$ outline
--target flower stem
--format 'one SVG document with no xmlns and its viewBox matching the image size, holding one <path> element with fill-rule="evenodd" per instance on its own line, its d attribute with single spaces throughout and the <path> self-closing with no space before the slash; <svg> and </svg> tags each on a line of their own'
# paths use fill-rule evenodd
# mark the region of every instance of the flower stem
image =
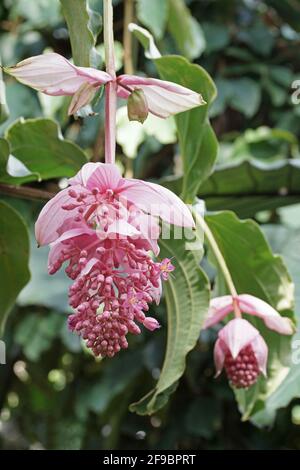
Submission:
<svg viewBox="0 0 300 470">
<path fill-rule="evenodd" d="M 134 0 L 125 0 L 124 7 L 124 24 L 123 33 L 124 55 L 124 70 L 125 74 L 133 75 L 134 71 L 132 56 L 132 35 L 128 28 L 128 25 L 133 22 L 134 12 Z"/>
<path fill-rule="evenodd" d="M 113 81 L 108 83 L 105 88 L 105 163 L 115 163 L 116 133 L 116 121 L 117 99 L 117 85 L 115 80 L 116 76 L 115 67 L 114 39 L 113 26 L 113 15 L 112 0 L 103 0 L 104 13 L 103 17 L 104 33 L 106 71 L 112 76 Z"/>
<path fill-rule="evenodd" d="M 225 260 L 217 243 L 212 232 L 202 216 L 195 212 L 195 216 L 198 223 L 203 230 L 211 249 L 213 252 L 220 268 L 222 272 L 227 285 L 231 295 L 233 299 L 233 304 L 235 316 L 239 318 L 241 317 L 241 312 L 237 300 L 238 294 L 236 289 L 231 275 Z"/>
</svg>

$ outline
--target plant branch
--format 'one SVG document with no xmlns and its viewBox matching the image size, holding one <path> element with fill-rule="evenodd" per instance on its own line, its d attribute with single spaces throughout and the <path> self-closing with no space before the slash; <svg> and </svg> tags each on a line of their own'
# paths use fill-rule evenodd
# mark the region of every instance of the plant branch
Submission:
<svg viewBox="0 0 300 470">
<path fill-rule="evenodd" d="M 231 295 L 232 295 L 233 299 L 234 312 L 236 317 L 241 317 L 241 313 L 238 305 L 236 299 L 238 294 L 229 270 L 225 260 L 217 243 L 212 232 L 202 216 L 201 217 L 198 213 L 194 212 L 196 219 L 198 223 L 202 229 L 206 237 L 211 249 L 213 252 L 220 268 L 222 272 L 227 285 Z"/>
<path fill-rule="evenodd" d="M 124 70 L 125 74 L 133 75 L 134 71 L 132 55 L 132 35 L 128 28 L 128 25 L 133 22 L 134 14 L 134 0 L 125 0 L 124 7 L 124 21 L 123 34 L 124 56 Z"/>
<path fill-rule="evenodd" d="M 24 199 L 37 200 L 45 200 L 47 201 L 54 197 L 56 193 L 42 190 L 26 186 L 17 186 L 4 184 L 0 184 L 0 193 L 5 195 Z"/>
</svg>

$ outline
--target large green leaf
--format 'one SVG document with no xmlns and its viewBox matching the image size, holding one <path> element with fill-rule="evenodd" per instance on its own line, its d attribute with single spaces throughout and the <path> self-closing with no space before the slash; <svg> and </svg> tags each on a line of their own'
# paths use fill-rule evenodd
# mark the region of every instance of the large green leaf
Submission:
<svg viewBox="0 0 300 470">
<path fill-rule="evenodd" d="M 300 159 L 293 159 L 267 163 L 247 160 L 242 162 L 231 163 L 218 166 L 213 174 L 200 188 L 198 193 L 199 197 L 204 198 L 209 210 L 218 210 L 222 208 L 231 209 L 235 211 L 242 217 L 253 216 L 256 212 L 295 203 L 300 201 Z"/>
<path fill-rule="evenodd" d="M 258 212 L 264 210 L 271 210 L 280 207 L 300 202 L 300 159 L 285 160 L 287 159 L 270 163 L 260 162 L 257 160 L 250 160 L 240 161 L 217 165 L 215 171 L 201 186 L 198 192 L 198 196 L 206 201 L 207 210 L 214 211 L 224 209 L 233 210 L 241 217 L 252 217 Z M 182 181 L 182 177 L 169 177 L 159 182 L 179 195 L 181 189 Z"/>
<path fill-rule="evenodd" d="M 168 28 L 175 41 L 180 52 L 189 59 L 193 60 L 201 55 L 205 48 L 205 39 L 204 34 L 200 25 L 191 14 L 189 9 L 186 5 L 184 0 L 169 0 L 169 11 Z"/>
<path fill-rule="evenodd" d="M 206 220 L 217 242 L 226 262 L 238 292 L 251 294 L 264 300 L 274 307 L 277 311 L 294 319 L 293 313 L 294 303 L 294 287 L 286 267 L 281 257 L 273 254 L 265 238 L 258 225 L 251 220 L 241 221 L 231 212 L 222 212 L 207 216 Z M 269 347 L 268 379 L 260 378 L 259 382 L 247 390 L 236 390 L 236 395 L 244 420 L 264 408 L 266 400 L 284 380 L 289 370 L 290 337 L 282 336 L 268 329 L 263 325 L 261 320 L 249 318 L 261 332 Z M 224 282 L 220 282 L 222 278 L 219 274 L 219 290 L 218 294 L 224 293 Z"/>
<path fill-rule="evenodd" d="M 97 66 L 99 62 L 99 56 L 95 49 L 95 46 L 98 34 L 101 28 L 101 19 L 100 15 L 90 9 L 89 9 L 87 0 L 59 0 L 61 1 L 63 13 L 69 30 L 73 59 L 75 64 L 80 66 L 89 67 L 90 65 Z"/>
<path fill-rule="evenodd" d="M 251 118 L 258 110 L 261 100 L 261 87 L 255 80 L 245 77 L 241 78 L 231 79 L 220 78 L 216 80 L 216 84 L 218 91 L 218 96 L 211 110 L 211 116 L 213 117 L 224 112 L 227 106 L 229 106 L 244 114 L 246 117 Z"/>
<path fill-rule="evenodd" d="M 29 239 L 26 227 L 22 219 L 16 211 L 11 207 L 3 202 L 0 202 L 0 219 L 1 223 L 0 228 L 0 300 L 1 304 L 0 313 L 0 330 L 3 328 L 4 322 L 18 295 L 22 288 L 26 285 L 30 278 L 30 273 L 28 268 L 29 250 Z"/>
<path fill-rule="evenodd" d="M 0 150 L 2 165 L 0 165 L 0 181 L 6 183 L 21 184 L 28 181 L 41 180 L 62 177 L 71 177 L 78 171 L 87 160 L 83 151 L 75 144 L 62 138 L 60 129 L 57 123 L 49 119 L 33 119 L 25 120 L 21 119 L 11 126 L 6 133 L 6 141 L 1 138 L 0 145 Z M 14 175 L 8 174 L 4 165 L 8 160 L 8 143 L 10 148 L 10 152 L 15 158 L 11 160 L 11 166 L 14 170 Z"/>
<path fill-rule="evenodd" d="M 172 231 L 171 240 L 161 240 L 161 256 L 171 258 L 176 268 L 172 277 L 165 284 L 165 291 L 168 319 L 168 332 L 165 358 L 159 379 L 154 389 L 138 402 L 131 405 L 130 409 L 140 414 L 152 414 L 165 405 L 170 395 L 176 388 L 177 382 L 184 372 L 186 356 L 195 346 L 204 317 L 208 310 L 209 296 L 209 282 L 199 265 L 202 255 L 202 239 L 196 237 L 197 251 L 189 250 L 185 239 L 174 240 Z"/>
<path fill-rule="evenodd" d="M 276 410 L 280 408 L 288 406 L 291 400 L 300 397 L 300 391 L 299 387 L 300 377 L 299 356 L 300 336 L 298 332 L 293 341 L 292 364 L 288 373 L 285 379 L 273 393 L 268 396 L 265 405 L 265 410 L 254 415 L 252 419 L 257 425 L 267 425 L 271 424 L 275 417 Z M 300 228 L 292 229 L 291 227 L 279 225 L 268 225 L 264 227 L 264 231 L 273 248 L 281 254 L 286 262 L 295 283 L 296 312 L 298 313 L 298 319 L 299 321 L 300 303 L 300 254 L 299 250 L 300 242 Z"/>
<path fill-rule="evenodd" d="M 168 0 L 137 0 L 137 16 L 139 21 L 148 28 L 152 31 L 156 38 L 161 39 L 164 33 L 168 17 L 168 9 L 169 5 Z"/>
<path fill-rule="evenodd" d="M 183 160 L 183 167 L 184 171 L 182 193 L 182 197 L 185 202 L 192 203 L 202 182 L 210 175 L 217 155 L 217 141 L 213 130 L 208 119 L 208 110 L 216 95 L 216 88 L 211 78 L 205 70 L 198 65 L 189 63 L 187 60 L 179 56 L 167 56 L 154 60 L 160 75 L 164 79 L 178 83 L 191 89 L 201 94 L 207 104 L 198 107 L 184 113 L 180 113 L 175 117 L 179 136 L 180 149 Z"/>
</svg>

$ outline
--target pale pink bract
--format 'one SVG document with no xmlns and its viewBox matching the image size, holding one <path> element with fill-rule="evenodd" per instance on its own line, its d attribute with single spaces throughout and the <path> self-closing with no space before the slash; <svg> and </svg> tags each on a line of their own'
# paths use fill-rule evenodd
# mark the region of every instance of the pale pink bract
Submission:
<svg viewBox="0 0 300 470">
<path fill-rule="evenodd" d="M 74 114 L 91 100 L 93 95 L 92 90 L 94 86 L 95 89 L 110 82 L 116 82 L 118 97 L 127 99 L 131 92 L 140 88 L 144 93 L 148 106 L 149 111 L 153 114 L 162 118 L 194 108 L 205 103 L 201 95 L 183 86 L 170 82 L 157 79 L 126 75 L 121 75 L 115 78 L 106 72 L 88 67 L 79 67 L 74 65 L 64 57 L 56 53 L 48 53 L 25 59 L 13 67 L 5 68 L 5 71 L 23 83 L 43 93 L 50 95 L 69 95 L 73 96 L 69 109 L 69 114 Z"/>
<path fill-rule="evenodd" d="M 267 345 L 257 329 L 255 328 L 245 319 L 237 317 L 230 321 L 219 331 L 214 350 L 214 357 L 217 374 L 218 376 L 224 367 L 228 377 L 233 386 L 240 388 L 247 388 L 255 383 L 261 373 L 266 375 L 266 368 L 268 353 L 268 349 Z M 215 298 L 211 300 L 207 319 L 204 324 L 204 328 L 209 328 L 223 320 L 228 315 L 238 309 L 241 313 L 259 317 L 269 329 L 283 335 L 292 335 L 294 332 L 294 327 L 290 319 L 282 316 L 272 307 L 264 301 L 254 296 L 247 294 L 243 294 L 235 296 L 227 295 Z"/>
</svg>

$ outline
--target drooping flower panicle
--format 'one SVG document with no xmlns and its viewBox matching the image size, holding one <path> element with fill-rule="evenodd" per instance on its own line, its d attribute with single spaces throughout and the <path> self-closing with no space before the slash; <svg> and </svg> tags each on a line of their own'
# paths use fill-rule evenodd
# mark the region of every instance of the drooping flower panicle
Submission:
<svg viewBox="0 0 300 470">
<path fill-rule="evenodd" d="M 194 223 L 189 211 L 177 196 L 156 184 L 122 178 L 116 166 L 102 163 L 87 163 L 75 177 L 69 180 L 71 186 L 58 193 L 43 209 L 36 223 L 36 237 L 40 245 L 50 243 L 51 248 L 49 256 L 49 273 L 53 274 L 67 261 L 66 273 L 74 281 L 69 290 L 69 302 L 76 312 L 69 317 L 69 327 L 83 338 L 96 355 L 113 357 L 121 348 L 127 348 L 127 333 L 139 334 L 141 330 L 137 322 L 152 331 L 159 327 L 157 320 L 146 316 L 150 303 L 154 301 L 158 303 L 161 295 L 161 282 L 168 279 L 169 273 L 174 269 L 169 258 L 157 263 L 150 255 L 150 251 L 158 255 L 159 249 L 157 241 L 159 234 L 158 215 L 167 222 L 189 227 L 193 227 Z"/>
<path fill-rule="evenodd" d="M 237 388 L 248 388 L 256 382 L 261 373 L 266 376 L 266 370 L 268 354 L 268 348 L 265 341 L 257 329 L 248 321 L 243 318 L 235 318 L 231 320 L 219 331 L 214 350 L 214 357 L 216 369 L 216 375 L 218 376 L 224 367 L 228 378 L 233 386 Z M 234 297 L 229 295 L 212 299 L 210 305 L 209 313 L 203 328 L 208 328 L 222 321 L 226 316 L 234 311 L 236 305 L 241 312 L 261 318 L 267 327 L 272 330 L 284 335 L 292 335 L 294 331 L 293 325 L 289 318 L 281 316 L 277 311 L 264 301 L 249 294 L 242 294 Z"/>
</svg>

